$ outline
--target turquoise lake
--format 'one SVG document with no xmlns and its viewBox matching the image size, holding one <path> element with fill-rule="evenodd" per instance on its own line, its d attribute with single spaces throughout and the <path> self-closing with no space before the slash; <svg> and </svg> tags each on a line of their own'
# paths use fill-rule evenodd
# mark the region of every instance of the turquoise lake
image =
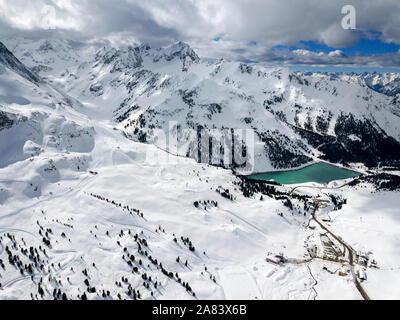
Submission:
<svg viewBox="0 0 400 320">
<path fill-rule="evenodd" d="M 357 177 L 360 173 L 350 170 L 338 167 L 324 163 L 316 163 L 301 169 L 288 171 L 270 172 L 252 175 L 248 176 L 249 179 L 255 180 L 268 181 L 272 181 L 276 182 L 280 184 L 297 184 L 309 182 L 315 182 L 323 184 L 335 180 L 339 180 Z"/>
</svg>

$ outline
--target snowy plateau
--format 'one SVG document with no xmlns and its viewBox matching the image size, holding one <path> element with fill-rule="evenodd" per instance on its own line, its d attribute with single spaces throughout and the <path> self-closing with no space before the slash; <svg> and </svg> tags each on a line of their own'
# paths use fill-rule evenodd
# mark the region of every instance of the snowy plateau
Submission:
<svg viewBox="0 0 400 320">
<path fill-rule="evenodd" d="M 203 60 L 185 43 L 179 42 L 163 48 L 152 48 L 148 45 L 113 47 L 109 44 L 84 44 L 56 39 L 33 40 L 21 38 L 7 38 L 0 41 L 0 299 L 144 299 L 400 299 L 400 212 L 399 208 L 400 168 L 400 76 L 395 74 L 298 74 L 284 68 L 269 68 L 221 59 L 216 61 Z M 254 172 L 286 170 L 321 161 L 356 170 L 362 174 L 357 178 L 320 184 L 311 182 L 298 185 L 284 185 L 250 180 L 238 174 L 239 164 L 205 163 L 196 158 L 196 148 L 184 130 L 199 128 L 213 130 L 249 129 L 254 130 Z M 157 130 L 176 135 L 180 143 L 174 154 L 165 150 L 155 134 Z"/>
</svg>

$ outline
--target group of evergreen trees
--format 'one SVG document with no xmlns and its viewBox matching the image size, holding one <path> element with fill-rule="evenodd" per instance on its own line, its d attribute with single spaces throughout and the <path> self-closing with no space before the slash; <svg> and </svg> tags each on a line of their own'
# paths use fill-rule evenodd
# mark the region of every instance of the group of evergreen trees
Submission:
<svg viewBox="0 0 400 320">
<path fill-rule="evenodd" d="M 274 182 L 253 180 L 248 178 L 244 176 L 239 176 L 239 181 L 234 183 L 238 186 L 244 197 L 250 198 L 255 196 L 255 194 L 260 194 L 272 198 L 276 200 L 283 200 L 285 205 L 291 210 L 293 210 L 292 200 L 296 199 L 305 203 L 311 198 L 310 196 L 293 193 L 285 191 L 281 191 L 277 189 L 278 184 Z M 259 200 L 263 200 L 263 198 Z"/>
<path fill-rule="evenodd" d="M 143 212 L 142 212 L 138 209 L 132 208 L 127 205 L 122 205 L 122 203 L 119 203 L 115 201 L 105 197 L 91 193 L 89 195 L 99 200 L 104 201 L 115 206 L 119 208 L 122 208 L 125 212 L 125 210 L 129 212 L 131 215 L 134 214 L 138 215 L 138 216 L 143 218 L 144 216 Z"/>
<path fill-rule="evenodd" d="M 400 176 L 387 173 L 377 173 L 375 174 L 368 175 L 366 176 L 362 176 L 357 179 L 356 179 L 349 183 L 349 186 L 357 186 L 363 183 L 369 183 L 373 185 L 376 189 L 376 190 L 380 190 L 385 191 L 383 190 L 393 191 L 400 190 Z"/>
<path fill-rule="evenodd" d="M 37 294 L 31 293 L 31 299 L 35 299 L 44 298 L 47 291 L 43 282 L 43 275 L 48 275 L 48 281 L 58 288 L 53 290 L 53 298 L 57 300 L 68 300 L 67 294 L 61 291 L 62 284 L 61 280 L 57 280 L 51 273 L 52 269 L 56 269 L 54 264 L 50 264 L 47 258 L 46 250 L 39 245 L 39 249 L 33 246 L 27 247 L 25 240 L 22 238 L 17 241 L 14 235 L 7 233 L 6 236 L 11 243 L 5 246 L 5 252 L 7 255 L 9 264 L 19 270 L 20 274 L 30 276 L 30 280 L 37 286 Z M 52 229 L 45 229 L 41 228 L 39 231 L 47 234 L 52 233 Z M 7 270 L 5 264 L 1 258 L 0 260 L 0 265 L 3 270 Z M 0 245 L 4 241 L 3 237 L 0 237 Z M 34 280 L 40 276 L 40 280 L 36 284 L 36 280 Z M 23 257 L 28 260 L 30 262 L 23 262 Z M 57 268 L 61 268 L 60 263 Z M 19 251 L 22 255 L 18 255 Z M 0 282 L 0 289 L 2 286 Z M 40 226 L 39 222 L 36 223 Z"/>
<path fill-rule="evenodd" d="M 203 201 L 199 200 L 200 201 L 196 201 L 192 204 L 197 208 L 200 208 L 201 205 L 204 210 L 207 210 L 208 205 L 209 206 L 214 207 L 218 207 L 218 202 L 216 201 L 211 200 L 207 200 Z"/>
<path fill-rule="evenodd" d="M 220 186 L 215 190 L 215 191 L 221 195 L 223 197 L 227 199 L 232 201 L 237 199 L 231 194 L 229 189 L 225 189 Z"/>
<path fill-rule="evenodd" d="M 45 246 L 40 246 L 37 248 L 33 246 L 28 247 L 23 239 L 19 243 L 25 244 L 25 247 L 19 245 L 14 236 L 6 233 L 6 237 L 11 241 L 11 245 L 3 246 L 8 256 L 8 262 L 15 267 L 20 270 L 21 274 L 30 275 L 37 289 L 36 293 L 31 293 L 31 299 L 45 299 L 52 295 L 52 298 L 58 300 L 68 300 L 69 298 L 63 288 L 62 282 L 54 277 L 52 271 L 57 270 L 55 265 L 47 260 L 49 257 L 46 250 L 52 251 L 52 238 L 57 242 L 52 229 L 44 226 L 37 220 L 38 232 Z M 192 296 L 196 295 L 188 282 L 182 280 L 178 273 L 167 270 L 159 260 L 151 256 L 148 242 L 143 232 L 135 234 L 130 230 L 122 230 L 116 235 L 120 238 L 130 235 L 129 239 L 133 239 L 137 246 L 137 253 L 131 254 L 125 246 L 122 258 L 131 268 L 131 273 L 142 277 L 144 289 L 149 290 L 150 295 L 154 296 L 161 286 L 161 282 L 153 278 L 155 275 L 149 275 L 146 270 L 153 270 L 151 264 L 163 275 L 170 279 L 174 280 L 178 283 Z M 85 289 L 76 296 L 78 299 L 87 300 L 94 294 L 105 299 L 112 299 L 112 290 L 105 288 L 98 289 L 91 283 L 90 268 L 84 268 L 82 271 L 83 276 L 82 285 L 78 290 Z M 137 209 L 131 208 L 122 204 L 107 198 L 91 193 L 90 196 L 109 203 L 130 213 L 143 217 L 143 213 Z M 129 282 L 127 277 L 124 277 L 122 282 L 115 281 L 117 287 L 122 287 L 125 283 L 127 286 L 126 296 L 135 299 L 140 299 L 143 295 Z M 180 237 L 180 241 L 187 247 L 189 251 L 195 252 L 195 248 L 189 237 Z M 203 202 L 199 201 L 199 205 L 204 205 L 219 206 L 217 201 L 208 200 Z M 73 229 L 74 225 L 64 223 L 58 220 L 51 220 L 68 228 Z M 189 260 L 181 261 L 178 256 L 177 262 L 182 263 L 183 266 L 189 268 Z M 23 262 L 23 260 L 18 254 L 19 251 L 31 261 L 29 263 Z M 160 225 L 155 232 L 166 233 L 164 228 Z M 0 258 L 0 267 L 6 271 L 5 263 Z M 60 232 L 61 238 L 68 239 L 66 232 Z M 117 292 L 116 294 L 119 299 L 124 299 L 122 292 Z M 43 275 L 48 275 L 48 283 L 43 282 Z M 68 276 L 66 285 L 72 284 Z M 89 265 L 96 269 L 96 265 L 94 262 Z M 174 242 L 178 242 L 177 238 L 174 234 Z M 97 234 L 92 231 L 91 232 L 97 239 Z M 110 237 L 110 232 L 107 230 L 106 235 Z M 3 237 L 0 237 L 0 244 L 1 246 Z M 58 262 L 58 268 L 61 269 L 61 264 Z M 37 277 L 40 277 L 40 281 L 36 282 Z M 210 277 L 215 283 L 215 277 Z M 54 288 L 49 290 L 49 284 Z M 72 266 L 70 272 L 74 272 Z M 43 209 L 41 214 L 45 215 Z M 228 194 L 230 190 L 225 190 Z M 94 229 L 98 230 L 97 225 Z M 122 246 L 120 239 L 119 245 Z"/>
</svg>

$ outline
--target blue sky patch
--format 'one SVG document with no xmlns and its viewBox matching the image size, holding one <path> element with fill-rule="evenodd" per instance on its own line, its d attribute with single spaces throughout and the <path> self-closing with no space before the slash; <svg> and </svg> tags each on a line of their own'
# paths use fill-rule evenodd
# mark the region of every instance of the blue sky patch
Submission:
<svg viewBox="0 0 400 320">
<path fill-rule="evenodd" d="M 336 48 L 330 47 L 324 44 L 313 41 L 300 41 L 298 46 L 276 46 L 275 49 L 288 49 L 292 51 L 299 49 L 304 49 L 315 52 L 321 52 L 328 53 L 338 49 L 344 52 L 345 55 L 349 56 L 353 56 L 357 54 L 368 55 L 391 53 L 399 52 L 400 48 L 400 45 L 392 43 L 387 43 L 377 39 L 370 39 L 362 38 L 358 44 L 347 48 Z"/>
</svg>

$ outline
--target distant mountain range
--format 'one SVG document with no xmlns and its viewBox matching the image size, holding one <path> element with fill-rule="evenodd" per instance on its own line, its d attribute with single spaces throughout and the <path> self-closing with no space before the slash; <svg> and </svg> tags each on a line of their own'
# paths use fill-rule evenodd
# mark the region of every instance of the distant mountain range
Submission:
<svg viewBox="0 0 400 320">
<path fill-rule="evenodd" d="M 367 72 L 361 73 L 323 72 L 317 73 L 307 72 L 300 72 L 299 75 L 302 76 L 309 76 L 319 78 L 324 78 L 330 80 L 341 80 L 346 81 L 350 83 L 358 84 L 369 88 L 380 93 L 390 96 L 395 96 L 400 94 L 400 73 L 387 73 Z"/>
</svg>

